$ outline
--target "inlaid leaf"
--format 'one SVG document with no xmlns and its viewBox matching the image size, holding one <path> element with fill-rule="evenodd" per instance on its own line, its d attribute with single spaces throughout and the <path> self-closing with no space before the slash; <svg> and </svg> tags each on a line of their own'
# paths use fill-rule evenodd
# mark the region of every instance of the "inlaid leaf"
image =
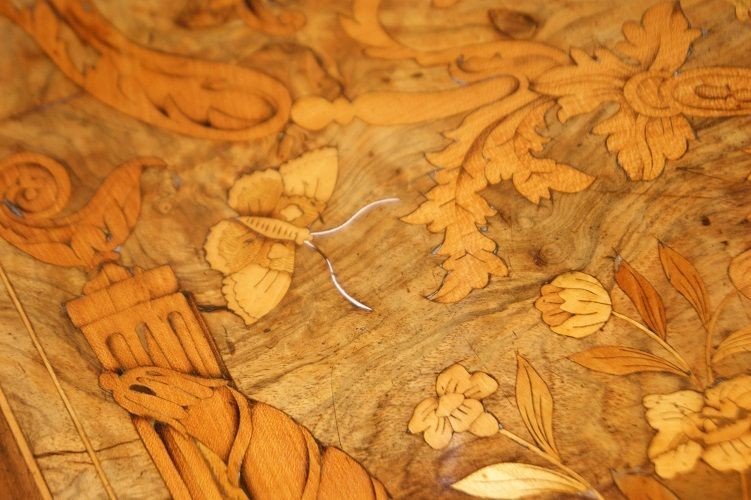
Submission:
<svg viewBox="0 0 751 500">
<path fill-rule="evenodd" d="M 733 355 L 751 352 L 751 326 L 748 326 L 731 334 L 720 343 L 715 352 L 711 360 L 716 363 L 720 362 Z"/>
<path fill-rule="evenodd" d="M 401 219 L 410 224 L 425 224 L 430 232 L 444 232 L 444 241 L 436 254 L 447 257 L 442 266 L 448 273 L 438 290 L 428 298 L 440 302 L 455 302 L 461 300 L 474 289 L 486 287 L 491 277 L 508 276 L 508 266 L 497 254 L 498 244 L 479 229 L 487 224 L 487 219 L 497 213 L 481 193 L 490 185 L 509 180 L 520 195 L 537 204 L 546 199 L 550 199 L 553 191 L 571 193 L 585 190 L 595 178 L 566 164 L 535 156 L 543 151 L 548 139 L 537 131 L 545 126 L 545 111 L 554 105 L 552 101 L 533 98 L 524 93 L 508 98 L 508 113 L 500 119 L 492 121 L 477 135 L 480 130 L 474 122 L 477 118 L 468 117 L 466 123 L 447 136 L 457 139 L 441 151 L 427 155 L 428 160 L 440 169 L 435 177 L 437 184 L 426 195 L 426 200 L 413 212 Z"/>
<path fill-rule="evenodd" d="M 633 475 L 623 475 L 613 474 L 614 480 L 618 488 L 628 500 L 680 500 L 675 494 L 660 482 L 649 476 Z"/>
<path fill-rule="evenodd" d="M 515 499 L 548 493 L 566 493 L 573 494 L 586 491 L 587 487 L 577 480 L 553 470 L 533 465 L 518 463 L 499 463 L 482 468 L 453 484 L 452 488 L 476 497 L 498 499 Z"/>
<path fill-rule="evenodd" d="M 703 323 L 705 324 L 709 321 L 711 313 L 707 289 L 700 275 L 693 264 L 676 251 L 661 242 L 658 245 L 659 255 L 663 269 L 667 278 L 680 294 L 684 296 L 696 311 Z"/>
<path fill-rule="evenodd" d="M 625 375 L 642 372 L 667 372 L 682 375 L 686 374 L 683 370 L 671 362 L 663 358 L 647 352 L 627 347 L 615 346 L 599 346 L 568 356 L 571 360 L 591 370 L 616 375 Z"/>
<path fill-rule="evenodd" d="M 618 256 L 616 263 L 615 278 L 618 285 L 631 300 L 645 324 L 665 340 L 667 333 L 667 328 L 664 304 L 660 295 L 651 283 L 631 266 L 627 261 Z"/>
<path fill-rule="evenodd" d="M 734 286 L 740 292 L 747 298 L 751 299 L 751 250 L 747 250 L 733 258 L 729 267 L 728 273 Z"/>
<path fill-rule="evenodd" d="M 516 400 L 518 408 L 523 421 L 537 444 L 546 452 L 557 457 L 560 455 L 555 444 L 553 429 L 553 398 L 546 383 L 539 374 L 523 356 L 517 354 Z"/>
</svg>

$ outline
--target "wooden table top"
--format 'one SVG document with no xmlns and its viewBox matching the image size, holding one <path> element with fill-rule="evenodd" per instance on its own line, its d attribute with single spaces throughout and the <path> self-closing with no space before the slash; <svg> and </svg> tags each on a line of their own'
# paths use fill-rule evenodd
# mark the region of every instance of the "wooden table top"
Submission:
<svg viewBox="0 0 751 500">
<path fill-rule="evenodd" d="M 505 498 L 750 499 L 751 441 L 751 4 L 749 0 L 609 1 L 398 0 L 3 0 L 0 5 L 0 491 L 3 498 L 253 498 L 258 499 Z"/>
</svg>

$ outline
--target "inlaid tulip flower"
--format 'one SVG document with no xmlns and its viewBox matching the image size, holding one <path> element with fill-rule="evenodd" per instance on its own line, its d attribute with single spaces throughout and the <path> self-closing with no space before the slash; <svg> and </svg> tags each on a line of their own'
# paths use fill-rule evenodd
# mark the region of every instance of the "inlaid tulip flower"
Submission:
<svg viewBox="0 0 751 500">
<path fill-rule="evenodd" d="M 436 379 L 436 397 L 425 399 L 416 406 L 408 425 L 409 431 L 414 434 L 422 433 L 426 443 L 436 450 L 447 447 L 454 432 L 469 432 L 478 436 L 490 436 L 498 433 L 499 425 L 495 417 L 485 411 L 481 400 L 494 393 L 498 387 L 497 382 L 487 374 L 482 372 L 469 373 L 462 365 L 454 364 L 443 371 Z"/>
<path fill-rule="evenodd" d="M 679 474 L 691 471 L 700 459 L 718 471 L 731 471 L 744 472 L 751 467 L 751 376 L 743 375 L 720 383 L 702 393 L 690 390 L 684 390 L 665 395 L 650 395 L 645 397 L 643 403 L 647 410 L 646 417 L 648 422 L 657 432 L 648 449 L 648 455 L 654 464 L 657 474 L 664 478 L 672 478 Z"/>
<path fill-rule="evenodd" d="M 535 303 L 535 307 L 541 312 L 543 321 L 550 327 L 553 332 L 570 337 L 581 338 L 592 334 L 601 329 L 608 321 L 612 312 L 611 300 L 608 293 L 597 279 L 585 273 L 573 271 L 559 275 L 549 284 L 543 285 L 541 289 L 541 295 Z"/>
</svg>

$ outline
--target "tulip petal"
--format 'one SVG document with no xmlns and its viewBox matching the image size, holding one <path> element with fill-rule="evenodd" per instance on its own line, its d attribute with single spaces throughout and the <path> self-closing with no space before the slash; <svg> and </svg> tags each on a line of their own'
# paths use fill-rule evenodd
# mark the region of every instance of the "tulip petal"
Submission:
<svg viewBox="0 0 751 500">
<path fill-rule="evenodd" d="M 446 447 L 449 443 L 453 434 L 451 426 L 447 418 L 437 418 L 428 429 L 426 429 L 423 436 L 427 444 L 434 449 L 441 449 Z"/>
<path fill-rule="evenodd" d="M 480 400 L 493 394 L 498 388 L 498 384 L 496 380 L 485 372 L 474 372 L 470 378 L 470 387 L 463 393 L 465 397 L 472 399 Z"/>
<path fill-rule="evenodd" d="M 479 418 L 483 414 L 484 410 L 482 403 L 476 400 L 470 399 L 465 399 L 462 404 L 452 411 L 448 418 L 452 427 L 455 432 L 464 432 L 468 430 L 473 422 Z"/>
<path fill-rule="evenodd" d="M 551 285 L 543 285 L 541 289 L 541 296 L 535 301 L 534 305 L 542 314 L 543 321 L 551 327 L 560 325 L 566 320 L 571 317 L 571 314 L 561 309 L 564 300 L 558 293 L 561 289 Z"/>
<path fill-rule="evenodd" d="M 438 418 L 436 415 L 436 410 L 438 406 L 438 401 L 434 398 L 429 398 L 420 402 L 415 408 L 412 416 L 408 424 L 409 431 L 414 434 L 420 433 L 426 431 Z"/>
<path fill-rule="evenodd" d="M 582 338 L 592 334 L 600 330 L 606 323 L 609 318 L 609 312 L 606 316 L 594 314 L 578 315 L 572 316 L 568 319 L 559 325 L 550 327 L 553 332 L 558 334 L 576 338 Z"/>
<path fill-rule="evenodd" d="M 437 377 L 436 384 L 436 391 L 439 396 L 443 396 L 445 394 L 463 394 L 471 385 L 469 372 L 462 366 L 458 364 L 454 364 L 446 369 Z"/>
<path fill-rule="evenodd" d="M 748 433 L 738 438 L 719 443 L 708 447 L 702 457 L 708 464 L 717 470 L 722 471 L 736 471 L 741 472 L 745 471 L 751 467 L 751 433 Z"/>
<path fill-rule="evenodd" d="M 496 418 L 489 413 L 485 412 L 472 423 L 469 428 L 469 432 L 477 436 L 486 437 L 496 434 L 499 430 L 499 424 Z"/>
<path fill-rule="evenodd" d="M 550 284 L 554 286 L 563 289 L 562 291 L 569 290 L 578 290 L 580 293 L 587 294 L 587 297 L 594 298 L 600 303 L 611 304 L 610 296 L 599 281 L 594 277 L 585 273 L 574 271 L 570 271 L 562 274 L 556 277 Z"/>
</svg>

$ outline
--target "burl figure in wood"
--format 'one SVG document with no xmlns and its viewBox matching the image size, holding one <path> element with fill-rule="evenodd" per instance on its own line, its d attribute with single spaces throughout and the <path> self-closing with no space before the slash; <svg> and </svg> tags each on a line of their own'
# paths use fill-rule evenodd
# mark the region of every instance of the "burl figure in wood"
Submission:
<svg viewBox="0 0 751 500">
<path fill-rule="evenodd" d="M 95 278 L 86 285 L 85 296 L 66 305 L 70 318 L 83 332 L 106 371 L 100 378 L 102 387 L 112 392 L 115 401 L 132 414 L 135 426 L 175 498 L 250 498 L 287 499 L 386 498 L 387 494 L 379 481 L 371 477 L 357 462 L 340 450 L 321 446 L 306 429 L 275 408 L 249 399 L 235 388 L 189 295 L 180 292 L 173 271 L 166 266 L 130 275 L 127 270 L 114 264 L 105 264 Z"/>
<path fill-rule="evenodd" d="M 0 234 L 14 245 L 41 260 L 60 266 L 77 266 L 89 270 L 91 278 L 83 287 L 83 296 L 64 305 L 73 323 L 80 328 L 105 371 L 100 378 L 102 387 L 112 392 L 115 401 L 131 414 L 134 425 L 174 498 L 331 498 L 379 499 L 388 497 L 381 483 L 369 475 L 362 466 L 340 450 L 319 445 L 309 431 L 275 408 L 249 399 L 236 389 L 190 295 L 181 292 L 171 267 L 165 266 L 145 271 L 136 268 L 133 273 L 113 262 L 120 259 L 116 247 L 126 240 L 137 220 L 140 209 L 139 173 L 144 164 L 163 166 L 158 160 L 135 160 L 114 170 L 85 207 L 63 218 L 56 215 L 65 208 L 69 193 L 69 181 L 63 165 L 45 156 L 23 153 L 6 158 L 0 165 L 4 191 L 13 196 L 0 211 Z"/>
</svg>

